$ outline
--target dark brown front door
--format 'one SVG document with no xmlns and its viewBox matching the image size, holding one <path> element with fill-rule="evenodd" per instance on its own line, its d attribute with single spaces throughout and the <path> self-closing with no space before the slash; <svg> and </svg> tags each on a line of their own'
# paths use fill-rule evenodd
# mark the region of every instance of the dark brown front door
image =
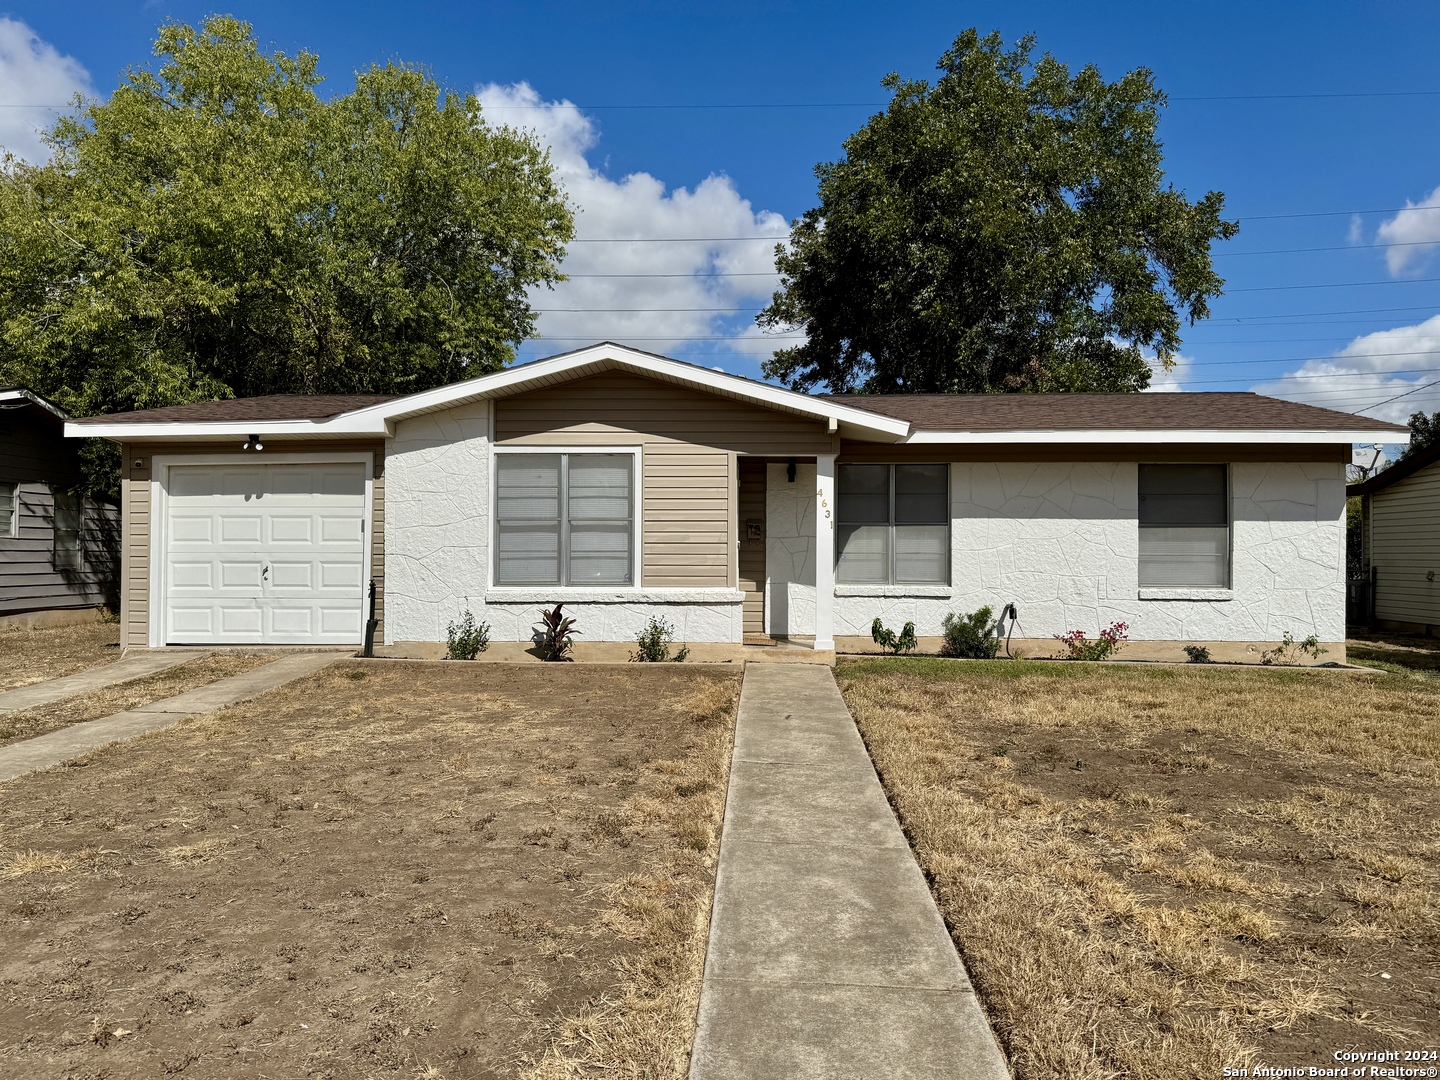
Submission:
<svg viewBox="0 0 1440 1080">
<path fill-rule="evenodd" d="M 765 534 L 766 504 L 766 463 L 764 459 L 741 456 L 738 460 L 738 585 L 744 594 L 743 611 L 743 632 L 748 643 L 767 638 L 765 623 L 764 594 L 766 573 Z"/>
</svg>

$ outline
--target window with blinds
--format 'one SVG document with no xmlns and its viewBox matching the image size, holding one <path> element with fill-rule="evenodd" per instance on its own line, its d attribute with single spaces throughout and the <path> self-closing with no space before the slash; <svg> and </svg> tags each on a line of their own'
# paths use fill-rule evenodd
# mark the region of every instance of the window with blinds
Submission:
<svg viewBox="0 0 1440 1080">
<path fill-rule="evenodd" d="M 18 484 L 11 482 L 0 481 L 0 538 L 15 538 L 18 534 L 18 519 L 19 513 L 18 490 Z"/>
<path fill-rule="evenodd" d="M 912 584 L 941 585 L 949 583 L 950 530 L 948 468 L 945 464 L 852 465 L 840 465 L 837 472 L 836 582 L 842 584 Z"/>
<path fill-rule="evenodd" d="M 1230 583 L 1230 514 L 1227 464 L 1185 465 L 1140 464 L 1139 469 L 1139 583 L 1141 587 L 1177 587 L 1228 588 Z"/>
<path fill-rule="evenodd" d="M 496 586 L 629 586 L 634 582 L 635 458 L 632 454 L 578 453 L 530 454 L 497 452 L 495 576 Z"/>
<path fill-rule="evenodd" d="M 54 491 L 53 567 L 57 570 L 80 571 L 83 567 L 81 532 L 83 521 L 83 502 L 79 496 L 72 492 Z"/>
</svg>

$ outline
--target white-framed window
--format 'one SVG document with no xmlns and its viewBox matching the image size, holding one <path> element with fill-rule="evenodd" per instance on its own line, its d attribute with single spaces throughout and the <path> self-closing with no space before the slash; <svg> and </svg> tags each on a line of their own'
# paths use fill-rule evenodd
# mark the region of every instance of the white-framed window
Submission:
<svg viewBox="0 0 1440 1080">
<path fill-rule="evenodd" d="M 1229 588 L 1230 584 L 1230 518 L 1229 467 L 1224 464 L 1139 464 L 1139 583 L 1141 587 Z"/>
<path fill-rule="evenodd" d="M 575 587 L 633 586 L 636 582 L 637 454 L 633 452 L 589 451 L 539 452 L 497 451 L 494 514 L 494 585 L 501 588 L 530 586 Z"/>
<path fill-rule="evenodd" d="M 948 465 L 943 464 L 841 464 L 837 470 L 836 583 L 842 584 L 950 584 L 950 518 Z"/>
<path fill-rule="evenodd" d="M 0 538 L 14 538 L 18 536 L 19 502 L 19 484 L 11 481 L 0 481 Z"/>
<path fill-rule="evenodd" d="M 84 503 L 81 497 L 72 492 L 58 490 L 53 492 L 54 506 L 53 543 L 53 567 L 57 570 L 83 570 L 82 536 Z"/>
</svg>

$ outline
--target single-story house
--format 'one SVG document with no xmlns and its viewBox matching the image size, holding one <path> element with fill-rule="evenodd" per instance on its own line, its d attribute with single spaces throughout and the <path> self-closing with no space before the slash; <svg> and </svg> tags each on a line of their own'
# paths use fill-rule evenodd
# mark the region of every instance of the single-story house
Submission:
<svg viewBox="0 0 1440 1080">
<path fill-rule="evenodd" d="M 1361 563 L 1369 585 L 1369 615 L 1383 629 L 1430 634 L 1440 633 L 1440 521 L 1440 443 L 1415 452 L 1363 482 L 1349 486 L 1348 493 L 1361 498 Z"/>
<path fill-rule="evenodd" d="M 1020 637 L 1034 639 L 1126 621 L 1132 641 L 1165 656 L 1194 641 L 1251 653 L 1284 634 L 1317 635 L 1343 657 L 1345 470 L 1353 441 L 1397 441 L 1399 426 L 1247 393 L 960 396 L 810 396 L 606 342 L 434 390 L 394 398 L 272 397 L 223 401 L 76 420 L 66 431 L 123 444 L 123 637 L 128 646 L 241 643 L 358 645 L 365 629 L 367 584 L 376 583 L 377 652 L 430 654 L 465 609 L 490 625 L 493 642 L 527 643 L 541 608 L 563 600 L 578 618 L 583 642 L 629 642 L 652 614 L 669 620 L 679 641 L 731 645 L 775 639 L 825 652 L 868 645 L 874 617 L 934 639 L 947 612 L 1016 604 Z"/>
<path fill-rule="evenodd" d="M 118 508 L 111 502 L 83 495 L 78 444 L 65 438 L 66 413 L 36 394 L 20 387 L 0 387 L 0 625 L 50 625 L 93 618 L 97 607 L 118 602 L 117 562 L 119 534 Z"/>
</svg>

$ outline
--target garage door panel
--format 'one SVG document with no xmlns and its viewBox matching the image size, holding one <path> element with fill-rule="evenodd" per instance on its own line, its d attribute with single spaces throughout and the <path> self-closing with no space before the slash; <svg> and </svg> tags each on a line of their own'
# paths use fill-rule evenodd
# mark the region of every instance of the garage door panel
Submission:
<svg viewBox="0 0 1440 1080">
<path fill-rule="evenodd" d="M 356 644 L 361 638 L 368 560 L 363 525 L 366 483 L 363 464 L 285 464 L 260 466 L 176 466 L 169 470 L 168 494 L 165 623 L 166 640 L 176 643 Z"/>
</svg>

